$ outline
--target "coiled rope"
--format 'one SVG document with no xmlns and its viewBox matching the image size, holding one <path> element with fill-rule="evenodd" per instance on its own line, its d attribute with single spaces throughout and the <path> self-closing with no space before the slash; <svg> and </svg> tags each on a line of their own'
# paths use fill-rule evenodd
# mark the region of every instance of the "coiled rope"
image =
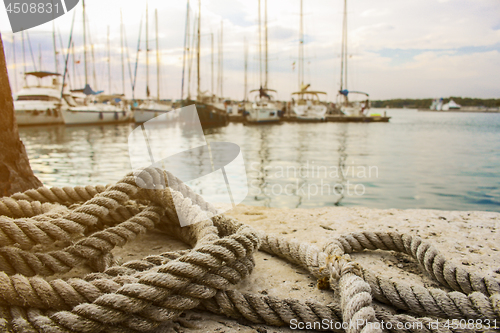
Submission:
<svg viewBox="0 0 500 333">
<path fill-rule="evenodd" d="M 314 246 L 263 233 L 222 214 L 174 177 L 156 169 L 146 169 L 137 178 L 131 173 L 114 185 L 58 188 L 40 188 L 0 199 L 0 328 L 2 332 L 153 332 L 190 309 L 198 309 L 259 323 L 277 326 L 289 325 L 292 321 L 340 323 L 329 327 L 334 332 L 364 333 L 385 332 L 459 332 L 485 331 L 479 328 L 462 329 L 447 325 L 449 319 L 476 319 L 500 322 L 500 282 L 492 278 L 479 276 L 451 263 L 431 245 L 418 237 L 390 232 L 363 232 L 348 234 L 331 240 L 320 249 Z M 305 268 L 318 279 L 325 281 L 334 292 L 332 303 L 325 305 L 313 302 L 238 292 L 235 286 L 252 273 L 254 266 L 253 254 L 259 249 L 275 255 Z M 406 284 L 387 279 L 364 269 L 350 258 L 351 253 L 366 250 L 396 251 L 414 257 L 424 271 L 450 291 Z M 119 265 L 115 264 L 109 251 L 132 240 L 138 235 L 152 229 L 161 230 L 191 245 L 192 249 L 153 255 Z M 81 278 L 57 279 L 50 277 L 85 264 L 96 271 Z M 180 228 L 179 216 L 188 221 L 196 221 L 207 213 L 210 219 Z"/>
</svg>

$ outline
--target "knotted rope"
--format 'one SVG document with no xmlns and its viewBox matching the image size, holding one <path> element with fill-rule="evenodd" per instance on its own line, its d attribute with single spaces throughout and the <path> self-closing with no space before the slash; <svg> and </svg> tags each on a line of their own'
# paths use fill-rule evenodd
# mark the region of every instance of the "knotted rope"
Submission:
<svg viewBox="0 0 500 333">
<path fill-rule="evenodd" d="M 431 245 L 415 236 L 381 232 L 364 232 L 345 235 L 329 241 L 322 249 L 263 233 L 223 215 L 171 175 L 155 169 L 148 169 L 137 176 L 130 174 L 117 183 L 108 187 L 40 188 L 0 199 L 0 330 L 7 332 L 152 332 L 191 309 L 204 310 L 234 318 L 243 318 L 251 322 L 278 326 L 289 325 L 294 322 L 311 323 L 329 322 L 327 329 L 336 332 L 457 332 L 465 330 L 447 325 L 449 319 L 500 320 L 500 283 L 492 278 L 478 276 L 450 263 Z M 252 273 L 254 266 L 253 255 L 259 248 L 303 267 L 321 281 L 327 281 L 334 294 L 332 304 L 327 304 L 238 292 L 235 286 Z M 364 269 L 350 258 L 350 253 L 376 249 L 402 252 L 415 258 L 424 271 L 452 292 L 422 287 L 389 280 Z M 167 233 L 190 245 L 192 249 L 149 256 L 117 266 L 109 251 L 132 240 L 138 235 L 154 229 Z M 95 271 L 80 278 L 60 279 L 51 277 L 85 264 Z M 186 221 L 198 221 L 202 215 L 210 218 L 185 227 L 180 227 L 179 215 Z M 485 331 L 476 327 L 464 331 Z"/>
</svg>

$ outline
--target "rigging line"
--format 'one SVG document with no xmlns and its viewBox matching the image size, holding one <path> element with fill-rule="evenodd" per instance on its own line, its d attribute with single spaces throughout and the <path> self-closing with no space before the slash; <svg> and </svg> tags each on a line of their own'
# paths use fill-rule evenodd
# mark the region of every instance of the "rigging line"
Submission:
<svg viewBox="0 0 500 333">
<path fill-rule="evenodd" d="M 133 99 L 135 100 L 135 91 L 137 75 L 138 66 L 139 56 L 140 47 L 142 31 L 142 17 L 141 15 L 140 27 L 139 31 L 138 44 L 137 49 L 135 66 L 134 73 L 133 81 L 132 90 Z"/>
<path fill-rule="evenodd" d="M 184 40 L 183 61 L 182 75 L 181 84 L 181 103 L 182 103 L 184 95 L 184 88 L 185 74 L 186 56 L 188 45 L 187 46 L 188 41 L 189 27 L 189 10 L 190 12 L 189 4 L 189 0 L 187 0 L 186 17 L 185 33 Z"/>
<path fill-rule="evenodd" d="M 89 39 L 90 45 L 91 43 L 91 52 L 92 62 L 93 80 L 94 88 L 97 92 L 98 89 L 96 88 L 98 87 L 97 83 L 96 70 L 95 63 L 95 59 L 94 44 L 91 38 L 93 38 L 91 36 L 89 24 L 87 23 L 87 28 Z M 88 20 L 89 22 L 87 14 L 85 12 L 85 18 L 88 23 Z"/>
<path fill-rule="evenodd" d="M 61 50 L 64 60 L 67 56 L 69 60 L 69 56 L 70 48 L 69 50 L 70 45 L 68 46 L 67 53 L 67 55 L 65 51 L 61 33 L 59 27 L 57 28 L 59 36 L 59 41 L 61 45 Z M 68 69 L 67 73 L 70 90 L 72 90 L 72 78 L 74 79 L 70 74 L 69 70 Z"/>
<path fill-rule="evenodd" d="M 132 92 L 134 88 L 134 82 L 132 73 L 132 69 L 130 59 L 131 59 L 130 54 L 130 50 L 128 46 L 128 42 L 126 33 L 126 29 L 124 25 L 123 26 L 123 30 L 125 47 L 126 51 L 126 56 L 130 81 Z"/>
<path fill-rule="evenodd" d="M 63 78 L 61 90 L 61 99 L 63 98 L 63 94 L 64 90 L 65 80 L 68 67 L 69 53 L 70 52 L 68 52 L 65 62 Z M 73 32 L 74 25 L 76 13 L 76 11 L 74 11 L 71 28 L 70 31 L 70 37 L 68 45 L 68 50 L 72 42 Z"/>
<path fill-rule="evenodd" d="M 122 80 L 122 94 L 125 95 L 125 70 L 124 65 L 125 61 L 124 60 L 124 38 L 123 23 L 123 19 L 122 10 L 120 7 L 120 29 L 121 49 L 121 60 Z"/>
<path fill-rule="evenodd" d="M 36 72 L 37 70 L 38 72 L 37 68 L 36 63 L 35 61 L 33 52 L 31 43 L 29 35 L 29 33 L 27 30 L 26 33 L 27 37 L 30 50 L 30 52 L 32 60 L 33 66 Z"/>
</svg>

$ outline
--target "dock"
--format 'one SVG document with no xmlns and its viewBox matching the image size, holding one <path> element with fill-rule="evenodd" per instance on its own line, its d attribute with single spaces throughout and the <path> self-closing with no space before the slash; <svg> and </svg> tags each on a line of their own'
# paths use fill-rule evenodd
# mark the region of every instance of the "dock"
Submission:
<svg viewBox="0 0 500 333">
<path fill-rule="evenodd" d="M 362 123 L 383 122 L 388 123 L 391 117 L 385 116 L 354 116 L 332 115 L 326 115 L 326 122 L 336 122 L 351 123 L 349 122 L 358 123 Z M 245 123 L 244 116 L 240 114 L 236 115 L 232 114 L 229 117 L 229 122 L 234 123 Z M 297 119 L 296 115 L 285 115 L 281 121 L 284 122 L 312 122 L 310 121 L 306 121 Z M 320 121 L 313 121 L 316 122 L 322 122 Z"/>
<path fill-rule="evenodd" d="M 355 123 L 364 122 L 388 122 L 391 117 L 385 116 L 349 116 L 331 115 L 326 116 L 327 122 L 357 122 Z"/>
</svg>

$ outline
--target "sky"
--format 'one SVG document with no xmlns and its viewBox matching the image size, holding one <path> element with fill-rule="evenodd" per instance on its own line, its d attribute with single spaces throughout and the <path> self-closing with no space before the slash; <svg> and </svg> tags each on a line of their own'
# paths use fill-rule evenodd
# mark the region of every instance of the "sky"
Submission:
<svg viewBox="0 0 500 333">
<path fill-rule="evenodd" d="M 500 98 L 500 0 L 348 0 L 348 89 L 368 92 L 372 100 L 399 98 L 432 98 L 454 96 L 485 98 Z M 221 94 L 217 88 L 218 52 L 222 25 L 223 71 L 222 96 L 236 100 L 244 98 L 245 89 L 245 43 L 248 48 L 247 90 L 258 88 L 260 84 L 258 36 L 258 0 L 201 0 L 201 51 L 200 70 L 201 90 Z M 120 17 L 122 12 L 127 46 L 124 53 L 125 63 L 125 95 L 132 97 L 131 79 L 138 58 L 135 98 L 146 97 L 146 45 L 145 41 L 146 1 L 86 0 L 89 42 L 87 49 L 88 81 L 93 89 L 113 93 L 123 93 Z M 76 8 L 54 21 L 28 30 L 25 34 L 25 63 L 21 44 L 22 32 L 13 34 L 4 7 L 0 8 L 0 30 L 4 44 L 11 84 L 17 90 L 22 86 L 22 72 L 36 69 L 55 71 L 52 31 L 55 26 L 59 62 L 58 71 L 63 72 L 63 53 L 66 54 L 73 15 L 75 15 L 74 40 L 75 60 L 70 56 L 68 69 L 71 88 L 83 88 L 83 31 L 81 2 Z M 339 87 L 343 0 L 307 0 L 303 5 L 305 83 L 312 84 L 310 89 L 328 92 L 327 100 L 334 101 Z M 155 14 L 157 8 L 160 63 L 160 98 L 180 99 L 181 92 L 187 1 L 149 0 L 149 85 L 152 96 L 157 96 Z M 300 8 L 300 0 L 267 0 L 268 32 L 268 88 L 277 89 L 279 100 L 289 100 L 291 93 L 298 90 L 298 67 Z M 186 65 L 184 97 L 187 93 L 189 80 L 191 96 L 196 94 L 196 59 L 192 59 L 190 81 Z M 190 1 L 190 29 L 192 35 L 194 19 L 198 12 L 198 0 Z M 108 70 L 107 27 L 110 31 L 110 76 Z M 140 51 L 137 58 L 138 38 L 142 20 Z M 261 0 L 263 21 L 265 0 Z M 214 75 L 212 76 L 212 56 L 214 60 Z M 214 52 L 212 53 L 212 35 L 214 43 Z"/>
</svg>

